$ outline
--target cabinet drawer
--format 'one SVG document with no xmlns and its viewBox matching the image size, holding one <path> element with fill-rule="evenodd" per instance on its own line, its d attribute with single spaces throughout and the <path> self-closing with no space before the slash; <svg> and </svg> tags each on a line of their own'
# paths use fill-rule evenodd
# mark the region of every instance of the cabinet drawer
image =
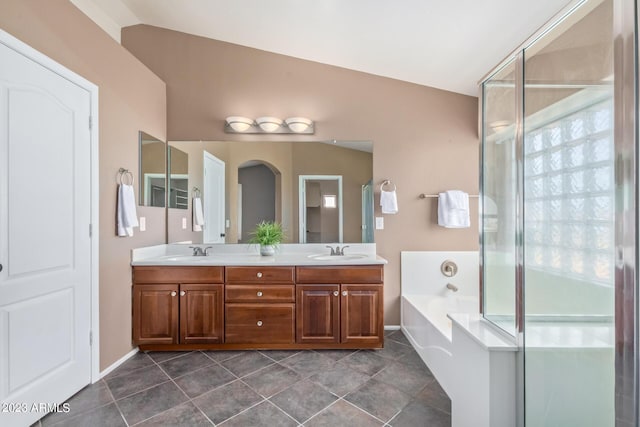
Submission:
<svg viewBox="0 0 640 427">
<path fill-rule="evenodd" d="M 367 284 L 382 283 L 384 278 L 382 265 L 369 265 L 367 266 L 348 266 L 296 267 L 296 275 L 297 283 L 326 283 L 330 284 L 353 283 L 363 283 Z"/>
<path fill-rule="evenodd" d="M 294 283 L 294 267 L 226 267 L 227 282 L 245 282 L 260 283 L 267 282 L 290 283 Z"/>
<path fill-rule="evenodd" d="M 275 302 L 290 303 L 295 302 L 295 289 L 294 285 L 286 285 L 267 284 L 263 285 L 226 285 L 225 294 L 225 302 L 236 302 L 240 303 L 247 302 L 254 302 L 258 303 L 267 302 Z"/>
<path fill-rule="evenodd" d="M 294 343 L 295 337 L 294 320 L 295 304 L 226 304 L 225 343 Z"/>
<path fill-rule="evenodd" d="M 224 267 L 184 267 L 162 266 L 133 266 L 133 283 L 224 283 Z"/>
</svg>

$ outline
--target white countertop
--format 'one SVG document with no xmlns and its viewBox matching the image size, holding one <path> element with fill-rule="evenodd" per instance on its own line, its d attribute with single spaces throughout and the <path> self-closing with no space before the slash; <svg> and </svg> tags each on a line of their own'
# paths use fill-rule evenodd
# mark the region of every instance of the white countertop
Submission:
<svg viewBox="0 0 640 427">
<path fill-rule="evenodd" d="M 160 245 L 135 249 L 131 253 L 131 265 L 136 266 L 247 266 L 315 266 L 338 265 L 379 265 L 388 263 L 385 259 L 376 255 L 376 244 L 284 244 L 280 245 L 274 256 L 260 256 L 258 245 L 234 244 L 195 244 L 181 243 L 177 244 Z M 211 247 L 209 256 L 193 256 L 190 246 Z M 330 252 L 327 246 L 348 246 L 344 251 L 346 256 L 327 256 Z M 319 255 L 323 259 L 316 259 Z"/>
</svg>

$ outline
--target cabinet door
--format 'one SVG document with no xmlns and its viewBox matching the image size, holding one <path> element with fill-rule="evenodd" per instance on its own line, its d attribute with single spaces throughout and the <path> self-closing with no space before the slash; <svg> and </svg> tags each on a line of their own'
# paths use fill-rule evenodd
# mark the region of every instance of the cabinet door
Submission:
<svg viewBox="0 0 640 427">
<path fill-rule="evenodd" d="M 341 334 L 343 343 L 382 343 L 384 326 L 383 319 L 383 285 L 378 285 L 350 284 L 341 286 Z"/>
<path fill-rule="evenodd" d="M 178 308 L 179 304 L 178 293 L 178 285 L 170 284 L 142 284 L 133 286 L 133 340 L 135 344 L 178 344 Z"/>
<path fill-rule="evenodd" d="M 205 285 L 183 284 L 180 287 L 180 344 L 223 343 L 224 319 L 224 299 L 223 284 Z"/>
<path fill-rule="evenodd" d="M 298 284 L 296 287 L 297 296 L 296 303 L 296 338 L 298 343 L 340 343 L 340 300 L 339 293 L 340 289 L 339 285 L 322 285 Z"/>
</svg>

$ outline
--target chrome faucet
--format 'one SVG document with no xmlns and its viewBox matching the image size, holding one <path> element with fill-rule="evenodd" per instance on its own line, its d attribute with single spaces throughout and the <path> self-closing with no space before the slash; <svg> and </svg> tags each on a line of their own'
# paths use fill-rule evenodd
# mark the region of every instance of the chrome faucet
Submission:
<svg viewBox="0 0 640 427">
<path fill-rule="evenodd" d="M 341 249 L 339 245 L 337 245 L 334 250 L 334 248 L 328 245 L 325 247 L 330 248 L 331 251 L 330 256 L 344 256 L 344 249 L 348 248 L 349 246 L 347 245 L 342 247 Z"/>
<path fill-rule="evenodd" d="M 446 288 L 454 292 L 456 292 L 460 289 L 457 286 L 451 283 L 447 283 Z"/>
<path fill-rule="evenodd" d="M 189 247 L 193 249 L 193 256 L 207 256 L 209 255 L 208 250 L 213 248 L 211 247 L 213 246 L 209 246 L 205 248 L 204 248 L 197 246 L 191 246 Z"/>
</svg>

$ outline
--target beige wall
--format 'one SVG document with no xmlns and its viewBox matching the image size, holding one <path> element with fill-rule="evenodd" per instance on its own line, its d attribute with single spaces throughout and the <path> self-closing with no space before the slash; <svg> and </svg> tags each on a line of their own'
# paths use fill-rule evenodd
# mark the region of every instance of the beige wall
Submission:
<svg viewBox="0 0 640 427">
<path fill-rule="evenodd" d="M 160 208 L 139 208 L 138 214 L 147 218 L 147 232 L 136 232 L 132 238 L 119 238 L 115 236 L 116 177 L 119 166 L 132 170 L 137 182 L 138 172 L 138 131 L 142 130 L 161 139 L 166 139 L 166 91 L 164 83 L 70 3 L 65 0 L 3 0 L 0 15 L 0 28 L 9 33 L 99 86 L 99 154 L 100 222 L 99 226 L 100 244 L 100 365 L 102 370 L 131 350 L 131 293 L 130 250 L 136 247 L 163 243 L 165 233 L 164 210 Z"/>
<path fill-rule="evenodd" d="M 280 117 L 305 116 L 316 120 L 316 135 L 295 137 L 302 140 L 369 140 L 374 142 L 373 181 L 377 187 L 384 179 L 391 179 L 398 187 L 399 214 L 385 216 L 385 229 L 376 231 L 375 238 L 379 254 L 390 261 L 385 270 L 385 324 L 400 324 L 400 250 L 475 250 L 478 246 L 477 221 L 473 220 L 470 229 L 445 229 L 437 226 L 437 199 L 418 199 L 420 193 L 434 193 L 449 189 L 459 189 L 474 194 L 478 192 L 478 171 L 477 98 L 289 57 L 149 26 L 140 25 L 123 29 L 122 43 L 166 82 L 169 102 L 167 120 L 169 140 L 224 140 L 230 137 L 223 131 L 225 117 L 233 115 L 252 117 L 271 115 Z M 283 136 L 239 135 L 234 140 L 281 140 Z M 477 218 L 477 204 L 473 202 L 471 216 Z"/>
</svg>

